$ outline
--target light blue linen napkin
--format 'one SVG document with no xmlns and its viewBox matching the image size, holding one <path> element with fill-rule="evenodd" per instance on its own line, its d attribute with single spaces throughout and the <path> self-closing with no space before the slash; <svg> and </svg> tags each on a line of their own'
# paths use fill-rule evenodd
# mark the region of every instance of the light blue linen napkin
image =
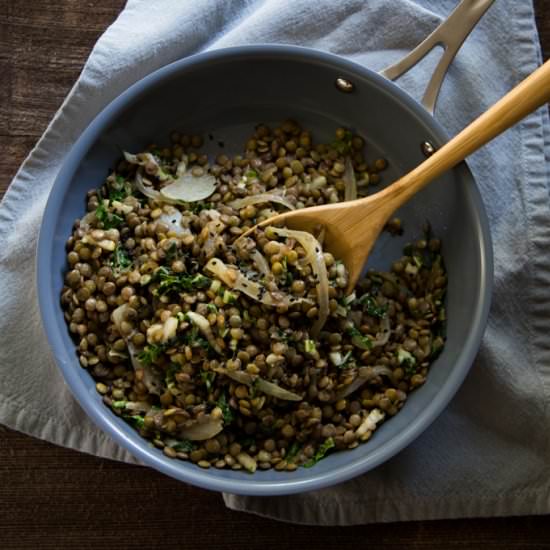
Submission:
<svg viewBox="0 0 550 550">
<path fill-rule="evenodd" d="M 371 522 L 499 515 L 540 514 L 550 513 L 550 276 L 549 118 L 545 107 L 471 157 L 469 163 L 483 195 L 490 219 L 495 251 L 495 291 L 487 332 L 473 370 L 449 407 L 419 439 L 386 464 L 356 480 L 326 490 L 290 497 L 264 498 L 224 495 L 228 507 L 294 522 L 345 525 Z M 139 78 L 174 60 L 202 50 L 248 43 L 273 42 L 305 45 L 336 53 L 378 71 L 413 48 L 451 12 L 457 2 L 448 0 L 345 0 L 338 2 L 327 0 L 250 0 L 183 2 L 176 0 L 130 0 L 123 12 L 97 43 L 81 75 L 58 113 L 16 176 L 0 207 L 0 354 L 0 423 L 55 443 L 105 457 L 129 461 L 134 460 L 91 423 L 71 397 L 56 368 L 41 327 L 34 288 L 34 257 L 37 233 L 46 199 L 65 154 L 85 127 L 106 104 Z M 444 83 L 436 115 L 451 136 L 533 70 L 541 60 L 531 1 L 498 0 L 463 46 Z M 436 61 L 433 55 L 397 82 L 418 99 Z"/>
</svg>

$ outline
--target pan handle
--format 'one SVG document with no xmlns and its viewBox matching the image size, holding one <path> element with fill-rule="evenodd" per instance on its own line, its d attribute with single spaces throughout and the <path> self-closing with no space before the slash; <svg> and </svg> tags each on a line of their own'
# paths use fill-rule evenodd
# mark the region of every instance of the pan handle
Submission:
<svg viewBox="0 0 550 550">
<path fill-rule="evenodd" d="M 449 66 L 462 44 L 487 10 L 495 0 L 462 0 L 449 16 L 421 43 L 400 61 L 384 69 L 380 74 L 390 80 L 394 80 L 407 72 L 420 61 L 436 46 L 440 46 L 445 50 L 427 86 L 421 104 L 433 115 L 438 95 L 444 78 Z"/>
</svg>

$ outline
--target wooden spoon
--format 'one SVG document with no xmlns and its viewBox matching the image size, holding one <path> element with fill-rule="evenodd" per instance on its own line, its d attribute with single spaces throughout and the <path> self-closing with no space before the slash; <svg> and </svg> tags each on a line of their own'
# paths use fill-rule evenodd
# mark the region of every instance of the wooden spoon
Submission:
<svg viewBox="0 0 550 550">
<path fill-rule="evenodd" d="M 356 200 L 289 211 L 265 220 L 242 235 L 247 236 L 258 227 L 283 224 L 290 228 L 310 232 L 321 225 L 325 227 L 325 247 L 337 258 L 343 261 L 349 272 L 348 292 L 352 290 L 360 275 L 372 248 L 381 231 L 393 213 L 430 182 L 465 159 L 469 155 L 500 134 L 550 99 L 550 61 L 548 61 L 523 81 L 426 160 L 410 172 L 376 194 Z"/>
</svg>

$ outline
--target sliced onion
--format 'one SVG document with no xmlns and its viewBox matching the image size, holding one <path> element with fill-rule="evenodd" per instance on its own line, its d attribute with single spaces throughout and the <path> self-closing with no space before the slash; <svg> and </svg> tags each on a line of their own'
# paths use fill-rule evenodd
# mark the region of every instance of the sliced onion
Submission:
<svg viewBox="0 0 550 550">
<path fill-rule="evenodd" d="M 228 204 L 235 209 L 240 209 L 250 205 L 261 203 L 274 202 L 286 207 L 290 210 L 294 210 L 295 208 L 289 201 L 282 196 L 274 193 L 262 193 L 257 195 L 249 196 L 245 197 L 241 199 L 237 199 Z"/>
<path fill-rule="evenodd" d="M 176 170 L 176 177 L 178 178 L 184 174 L 187 170 L 187 166 L 188 158 L 185 154 L 181 160 L 178 164 Z"/>
<path fill-rule="evenodd" d="M 161 189 L 160 193 L 163 199 L 167 199 L 171 201 L 188 202 L 195 202 L 203 200 L 213 194 L 216 188 L 216 178 L 210 174 L 205 174 L 201 176 L 194 176 L 191 172 L 186 172 L 171 183 Z"/>
<path fill-rule="evenodd" d="M 79 228 L 85 231 L 88 231 L 93 224 L 97 221 L 97 219 L 95 211 L 91 211 L 86 214 L 80 221 Z"/>
<path fill-rule="evenodd" d="M 350 384 L 343 387 L 335 394 L 334 401 L 337 401 L 346 397 L 353 393 L 360 388 L 366 383 L 380 375 L 384 375 L 393 378 L 393 372 L 386 366 L 378 365 L 380 366 L 369 367 L 369 370 L 366 376 L 359 376 L 353 380 Z"/>
<path fill-rule="evenodd" d="M 240 383 L 249 386 L 253 386 L 260 391 L 266 394 L 282 400 L 293 401 L 302 401 L 302 397 L 260 377 L 241 371 L 232 371 L 225 369 L 215 369 L 219 372 Z"/>
<path fill-rule="evenodd" d="M 211 329 L 211 327 L 207 319 L 202 315 L 191 311 L 186 313 L 186 315 L 193 324 L 196 325 L 212 347 L 217 353 L 222 354 L 222 350 L 219 345 Z"/>
<path fill-rule="evenodd" d="M 162 342 L 165 343 L 175 337 L 179 322 L 177 318 L 171 315 L 164 323 L 162 329 L 163 330 L 162 337 Z"/>
<path fill-rule="evenodd" d="M 236 457 L 238 462 L 248 471 L 251 473 L 255 472 L 257 468 L 257 461 L 248 454 L 241 451 Z"/>
<path fill-rule="evenodd" d="M 123 154 L 126 161 L 131 164 L 140 166 L 144 166 L 147 164 L 152 164 L 156 166 L 157 170 L 156 177 L 161 181 L 165 181 L 171 179 L 170 175 L 165 173 L 160 166 L 154 156 L 150 153 L 140 153 L 139 155 L 135 155 L 124 151 Z"/>
<path fill-rule="evenodd" d="M 304 183 L 302 187 L 305 192 L 308 193 L 315 190 L 320 189 L 326 186 L 327 182 L 327 180 L 325 176 L 320 175 L 320 176 L 315 177 L 312 182 L 306 183 Z"/>
<path fill-rule="evenodd" d="M 360 436 L 364 434 L 369 431 L 374 431 L 376 428 L 378 423 L 382 421 L 385 417 L 385 413 L 378 409 L 373 409 L 369 414 L 363 421 L 359 426 L 355 432 L 356 436 Z"/>
<path fill-rule="evenodd" d="M 243 260 L 247 260 L 252 252 L 256 248 L 256 244 L 254 240 L 248 237 L 243 237 L 245 238 L 240 238 L 234 241 L 232 245 L 239 258 Z"/>
<path fill-rule="evenodd" d="M 137 169 L 135 177 L 135 185 L 136 189 L 149 198 L 161 202 L 173 205 L 181 205 L 187 203 L 203 200 L 211 195 L 215 190 L 216 181 L 215 177 L 209 174 L 201 176 L 194 176 L 190 173 L 186 173 L 164 187 L 159 191 L 148 186 L 146 186 L 140 169 Z"/>
<path fill-rule="evenodd" d="M 135 181 L 134 179 L 136 189 L 144 195 L 149 198 L 157 201 L 161 200 L 160 193 L 156 190 L 146 186 L 145 184 L 140 170 L 137 170 L 135 176 Z"/>
<path fill-rule="evenodd" d="M 218 249 L 224 245 L 224 240 L 220 235 L 227 226 L 217 218 L 206 223 L 199 235 L 199 244 L 203 243 L 202 246 L 202 251 L 204 258 L 209 259 L 215 255 Z"/>
<path fill-rule="evenodd" d="M 186 439 L 194 441 L 203 441 L 214 437 L 223 430 L 223 420 L 220 418 L 214 418 L 210 415 L 204 415 L 188 426 L 182 427 L 179 431 L 180 436 Z"/>
<path fill-rule="evenodd" d="M 134 344 L 131 341 L 127 340 L 126 341 L 130 355 L 130 360 L 135 371 L 140 369 L 144 372 L 142 381 L 147 388 L 149 392 L 161 396 L 163 383 L 159 373 L 156 372 L 151 365 L 145 364 L 138 359 L 138 351 Z"/>
<path fill-rule="evenodd" d="M 264 278 L 267 281 L 273 278 L 273 275 L 271 271 L 268 263 L 265 257 L 256 249 L 255 249 L 250 252 L 250 257 L 254 263 L 257 268 L 259 272 Z"/>
<path fill-rule="evenodd" d="M 129 358 L 128 354 L 123 352 L 117 351 L 113 349 L 110 349 L 107 353 L 107 357 L 110 358 L 116 358 L 127 359 Z"/>
<path fill-rule="evenodd" d="M 138 165 L 142 165 L 143 163 L 138 159 L 137 155 L 130 153 L 126 151 L 122 151 L 125 159 L 129 164 Z"/>
<path fill-rule="evenodd" d="M 274 383 L 265 380 L 259 377 L 256 383 L 256 388 L 266 394 L 277 398 L 282 400 L 295 401 L 302 401 L 302 397 L 281 387 Z"/>
<path fill-rule="evenodd" d="M 281 305 L 285 305 L 289 306 L 300 303 L 309 302 L 309 300 L 302 298 L 295 298 L 278 291 L 268 291 L 265 287 L 254 281 L 248 278 L 237 269 L 229 267 L 219 258 L 211 258 L 203 269 L 208 272 L 214 275 L 224 283 L 231 288 L 239 291 L 253 299 L 266 305 L 276 307 Z"/>
<path fill-rule="evenodd" d="M 122 336 L 121 325 L 124 320 L 124 315 L 126 311 L 129 306 L 126 303 L 114 309 L 111 315 L 111 318 L 117 329 Z"/>
<path fill-rule="evenodd" d="M 134 206 L 127 203 L 126 201 L 122 202 L 116 200 L 112 200 L 111 204 L 115 211 L 119 213 L 119 214 L 126 215 L 133 211 L 134 210 Z"/>
<path fill-rule="evenodd" d="M 358 348 L 364 350 L 370 350 L 372 347 L 372 341 L 368 340 L 370 343 L 370 345 L 363 342 L 363 340 L 358 336 L 353 336 L 351 342 Z"/>
<path fill-rule="evenodd" d="M 223 368 L 215 369 L 218 373 L 224 374 L 235 381 L 248 386 L 252 385 L 254 381 L 254 376 L 250 374 L 243 371 L 236 371 L 228 370 Z"/>
<path fill-rule="evenodd" d="M 349 384 L 344 387 L 335 394 L 333 401 L 337 401 L 346 397 L 354 392 L 358 389 L 362 387 L 370 378 L 363 378 L 357 377 Z"/>
<path fill-rule="evenodd" d="M 345 162 L 345 170 L 342 179 L 345 184 L 345 201 L 354 200 L 357 198 L 357 186 L 355 174 L 352 162 L 349 156 L 347 156 Z"/>
<path fill-rule="evenodd" d="M 162 394 L 162 381 L 159 374 L 154 371 L 151 365 L 147 365 L 141 362 L 138 358 L 138 350 L 131 340 L 132 334 L 124 336 L 120 326 L 124 320 L 124 316 L 127 308 L 129 308 L 128 304 L 123 304 L 115 309 L 111 314 L 111 318 L 117 329 L 126 343 L 129 353 L 132 366 L 136 372 L 139 368 L 144 372 L 143 381 L 149 392 L 158 395 Z"/>
<path fill-rule="evenodd" d="M 126 403 L 125 408 L 128 410 L 135 412 L 142 412 L 146 413 L 150 411 L 152 407 L 150 403 L 142 401 L 130 401 Z"/>
<path fill-rule="evenodd" d="M 97 240 L 93 238 L 92 233 L 86 233 L 82 238 L 82 242 L 86 244 L 90 244 L 94 246 L 98 246 L 102 249 L 110 252 L 114 251 L 116 247 L 116 243 L 111 239 L 107 239 Z"/>
<path fill-rule="evenodd" d="M 380 346 L 384 346 L 389 340 L 391 334 L 389 316 L 386 314 L 382 319 L 380 325 L 381 330 L 377 335 L 376 339 L 372 342 L 372 346 L 375 347 Z"/>
<path fill-rule="evenodd" d="M 351 351 L 348 351 L 344 357 L 339 351 L 329 352 L 329 358 L 334 366 L 339 367 L 345 364 L 352 353 Z"/>
<path fill-rule="evenodd" d="M 275 234 L 282 237 L 296 239 L 306 252 L 306 260 L 311 266 L 314 274 L 317 278 L 318 282 L 316 287 L 319 306 L 319 314 L 318 318 L 312 326 L 311 333 L 314 338 L 318 337 L 329 315 L 329 289 L 328 276 L 321 246 L 314 236 L 307 232 L 278 228 L 271 226 L 265 230 L 270 230 Z"/>
<path fill-rule="evenodd" d="M 182 213 L 176 208 L 172 206 L 165 206 L 163 214 L 157 220 L 164 223 L 168 226 L 169 230 L 177 234 L 178 236 L 191 234 L 190 229 L 182 226 L 181 222 L 183 218 Z"/>
<path fill-rule="evenodd" d="M 205 209 L 200 212 L 200 217 L 205 216 L 212 221 L 219 220 L 221 216 L 220 212 L 214 209 Z"/>
<path fill-rule="evenodd" d="M 267 207 L 268 208 L 262 208 L 262 209 L 258 211 L 256 218 L 257 222 L 260 223 L 261 221 L 269 219 L 271 217 L 273 217 L 279 213 L 275 210 L 271 208 Z"/>
<path fill-rule="evenodd" d="M 187 171 L 187 159 L 185 156 L 177 165 L 175 178 L 163 171 L 161 167 L 155 158 L 151 153 L 143 153 L 136 155 L 124 151 L 124 157 L 128 163 L 142 167 L 148 164 L 152 164 L 156 167 L 157 171 L 155 175 L 161 182 L 173 180 L 159 191 L 153 189 L 149 189 L 144 185 L 139 169 L 136 174 L 136 188 L 146 196 L 155 200 L 162 200 L 170 204 L 176 204 L 194 202 L 206 199 L 215 191 L 216 183 L 216 178 L 210 174 L 205 174 L 201 176 L 195 176 L 189 171 Z"/>
</svg>

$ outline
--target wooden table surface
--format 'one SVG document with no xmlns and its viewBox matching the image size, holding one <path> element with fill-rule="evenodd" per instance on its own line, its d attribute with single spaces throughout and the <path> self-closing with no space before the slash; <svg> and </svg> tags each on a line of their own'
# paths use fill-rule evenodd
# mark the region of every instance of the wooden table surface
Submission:
<svg viewBox="0 0 550 550">
<path fill-rule="evenodd" d="M 130 548 L 255 548 L 330 548 L 337 545 L 361 548 L 372 547 L 382 550 L 397 548 L 525 549 L 550 548 L 550 517 L 535 517 L 419 522 L 339 528 L 320 528 L 287 525 L 227 510 L 219 495 L 180 483 L 151 470 L 96 458 L 58 447 L 0 427 L 0 549 Z M 0 197 L 6 189 L 20 164 L 36 142 L 78 75 L 94 43 L 124 5 L 124 0 L 0 0 Z M 535 0 L 537 19 L 546 60 L 550 52 L 550 0 Z"/>
</svg>

